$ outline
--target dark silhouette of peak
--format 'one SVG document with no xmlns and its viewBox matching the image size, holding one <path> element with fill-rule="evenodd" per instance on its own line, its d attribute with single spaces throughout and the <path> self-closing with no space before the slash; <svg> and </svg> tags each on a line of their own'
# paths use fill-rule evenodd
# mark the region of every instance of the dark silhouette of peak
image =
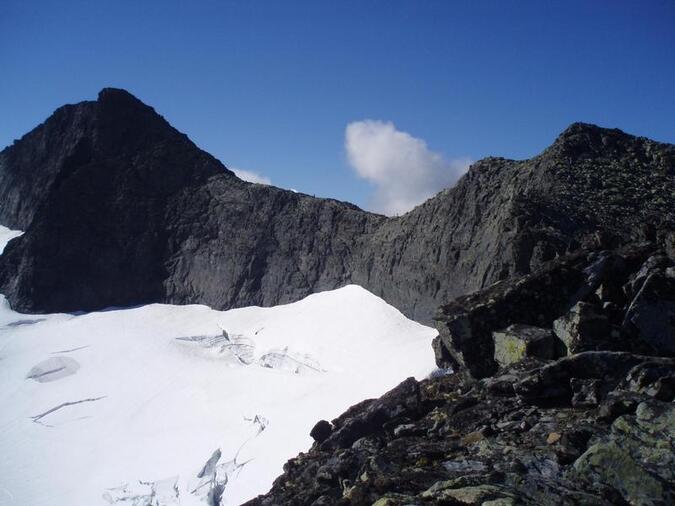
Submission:
<svg viewBox="0 0 675 506">
<path fill-rule="evenodd" d="M 151 107 L 147 105 L 125 90 L 112 88 L 105 88 L 99 93 L 95 109 L 98 120 L 98 127 L 102 130 L 101 141 L 106 141 L 114 150 L 118 144 L 135 149 L 140 146 L 161 142 L 182 142 L 188 140 L 187 136 L 177 131 L 160 115 Z"/>
<path fill-rule="evenodd" d="M 123 171 L 145 181 L 144 189 L 150 198 L 157 191 L 170 188 L 177 189 L 215 174 L 223 172 L 234 175 L 210 155 L 198 149 L 186 136 L 175 129 L 161 116 L 127 91 L 113 88 L 105 88 L 99 93 L 97 101 L 86 101 L 58 108 L 53 115 L 13 145 L 0 152 L 0 193 L 4 198 L 0 202 L 0 222 L 13 228 L 26 229 L 31 223 L 33 216 L 66 179 L 77 173 L 111 180 Z"/>
<path fill-rule="evenodd" d="M 418 320 L 428 323 L 440 303 L 518 274 L 523 274 L 601 234 L 608 241 L 621 242 L 640 235 L 644 225 L 675 224 L 675 147 L 583 123 L 572 124 L 542 155 L 523 161 L 489 158 L 480 161 L 456 184 L 399 218 L 388 218 L 360 210 L 352 205 L 242 181 L 170 125 L 160 115 L 125 90 L 105 88 L 94 101 L 60 108 L 44 123 L 0 153 L 0 223 L 27 232 L 10 243 L 0 261 L 0 290 L 16 309 L 32 312 L 87 310 L 149 302 L 202 303 L 218 308 L 286 303 L 316 292 L 356 282 Z"/>
<path fill-rule="evenodd" d="M 97 101 L 101 104 L 106 102 L 118 105 L 127 106 L 134 106 L 144 108 L 152 108 L 145 104 L 125 89 L 110 87 L 105 87 L 98 94 Z"/>
</svg>

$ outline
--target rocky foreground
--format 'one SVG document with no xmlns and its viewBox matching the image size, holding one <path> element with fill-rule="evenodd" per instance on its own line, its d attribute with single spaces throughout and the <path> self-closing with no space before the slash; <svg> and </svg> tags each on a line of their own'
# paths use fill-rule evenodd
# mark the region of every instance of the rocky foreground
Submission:
<svg viewBox="0 0 675 506">
<path fill-rule="evenodd" d="M 289 461 L 269 493 L 248 503 L 252 505 L 293 505 L 374 504 L 378 506 L 438 504 L 488 506 L 526 504 L 614 505 L 618 504 L 665 505 L 675 502 L 675 248 L 675 233 L 644 228 L 643 241 L 608 250 L 599 236 L 596 244 L 551 262 L 530 275 L 503 282 L 442 307 L 436 314 L 440 335 L 434 346 L 439 367 L 454 367 L 456 375 L 441 369 L 432 377 L 419 383 L 410 377 L 381 398 L 362 401 L 331 422 L 319 421 L 311 433 L 316 442 L 309 451 Z"/>
</svg>

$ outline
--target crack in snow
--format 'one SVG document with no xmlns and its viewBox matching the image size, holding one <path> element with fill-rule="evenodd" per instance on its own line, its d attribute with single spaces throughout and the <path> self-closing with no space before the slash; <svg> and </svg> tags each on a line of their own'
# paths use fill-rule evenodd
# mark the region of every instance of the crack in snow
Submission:
<svg viewBox="0 0 675 506">
<path fill-rule="evenodd" d="M 29 379 L 36 379 L 41 378 L 47 375 L 55 373 L 66 369 L 65 365 L 57 368 L 38 373 L 33 374 L 26 377 Z"/>
<path fill-rule="evenodd" d="M 232 479 L 238 476 L 241 471 L 253 458 L 240 462 L 239 457 L 240 453 L 249 442 L 256 438 L 266 429 L 270 422 L 264 416 L 256 414 L 251 418 L 244 417 L 244 420 L 250 422 L 255 428 L 255 433 L 250 436 L 239 446 L 232 459 L 221 463 L 222 453 L 220 447 L 215 450 L 196 475 L 197 482 L 187 483 L 189 493 L 204 501 L 209 506 L 221 506 L 223 495 L 228 484 Z M 179 476 L 157 481 L 145 481 L 141 480 L 131 483 L 124 483 L 119 486 L 106 489 L 103 494 L 103 499 L 110 504 L 122 504 L 126 506 L 178 506 L 180 502 Z"/>
<path fill-rule="evenodd" d="M 37 415 L 31 416 L 32 421 L 41 425 L 48 427 L 52 427 L 54 426 L 41 422 L 43 418 L 51 414 L 64 408 L 84 403 L 92 402 L 100 400 L 105 398 L 107 396 L 101 396 L 101 397 L 82 399 L 83 400 L 65 402 L 42 413 Z"/>
<path fill-rule="evenodd" d="M 196 486 L 192 487 L 191 494 L 195 495 L 199 495 L 201 490 L 208 486 L 207 492 L 201 496 L 209 506 L 220 506 L 227 485 L 232 478 L 236 477 L 247 464 L 253 460 L 253 458 L 247 460 L 243 462 L 238 462 L 239 455 L 245 446 L 252 440 L 258 437 L 266 428 L 269 424 L 269 420 L 264 417 L 256 414 L 253 418 L 244 417 L 244 420 L 252 422 L 253 425 L 257 427 L 256 432 L 242 443 L 231 460 L 218 464 L 222 456 L 221 450 L 218 447 L 207 461 L 202 469 L 196 476 L 202 479 Z"/>
<path fill-rule="evenodd" d="M 37 319 L 26 319 L 14 321 L 7 324 L 6 323 L 6 327 L 17 327 L 25 325 L 31 325 L 47 320 L 44 318 L 39 318 Z"/>
<path fill-rule="evenodd" d="M 254 363 L 262 367 L 290 372 L 294 374 L 300 374 L 308 371 L 321 373 L 326 372 L 314 358 L 307 354 L 299 354 L 290 352 L 288 346 L 281 349 L 271 349 L 264 353 L 256 360 L 255 356 L 256 344 L 254 340 L 243 335 L 235 334 L 230 335 L 226 330 L 221 327 L 221 334 L 211 335 L 198 335 L 175 338 L 179 341 L 196 344 L 207 350 L 214 350 L 219 354 L 234 358 L 235 361 L 241 365 L 248 366 Z M 265 327 L 261 327 L 255 334 L 261 331 Z"/>
<path fill-rule="evenodd" d="M 75 348 L 57 351 L 50 353 L 53 354 L 60 354 L 73 352 L 81 350 L 89 347 L 89 345 L 85 345 L 83 346 L 77 347 Z"/>
<path fill-rule="evenodd" d="M 316 372 L 326 372 L 321 368 L 320 364 L 309 355 L 306 354 L 298 355 L 289 352 L 288 347 L 278 350 L 272 350 L 261 356 L 258 362 L 260 366 L 267 368 L 286 370 L 298 375 L 306 369 Z"/>
<path fill-rule="evenodd" d="M 135 484 L 125 483 L 117 487 L 106 489 L 103 495 L 103 499 L 111 504 L 127 504 L 130 506 L 178 506 L 180 503 L 180 494 L 178 486 L 178 476 L 156 481 L 139 481 Z"/>
</svg>

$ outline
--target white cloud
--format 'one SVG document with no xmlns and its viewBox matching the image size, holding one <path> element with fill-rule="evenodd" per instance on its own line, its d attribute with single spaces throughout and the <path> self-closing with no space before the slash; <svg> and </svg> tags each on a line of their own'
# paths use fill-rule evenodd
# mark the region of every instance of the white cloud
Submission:
<svg viewBox="0 0 675 506">
<path fill-rule="evenodd" d="M 262 184 L 267 185 L 271 185 L 272 182 L 270 178 L 255 172 L 236 168 L 231 168 L 235 175 L 241 179 L 248 182 Z"/>
<path fill-rule="evenodd" d="M 357 174 L 375 185 L 375 191 L 372 202 L 373 210 L 388 215 L 396 215 L 405 213 L 443 189 L 454 184 L 467 169 L 470 163 L 468 159 L 447 160 L 441 155 L 430 150 L 424 141 L 397 129 L 393 123 L 376 120 L 365 120 L 348 123 L 345 133 L 345 147 L 349 162 Z"/>
</svg>

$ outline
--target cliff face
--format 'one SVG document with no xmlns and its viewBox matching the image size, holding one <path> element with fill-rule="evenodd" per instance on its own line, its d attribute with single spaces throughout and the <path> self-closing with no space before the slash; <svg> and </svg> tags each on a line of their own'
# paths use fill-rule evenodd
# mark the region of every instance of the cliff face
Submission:
<svg viewBox="0 0 675 506">
<path fill-rule="evenodd" d="M 105 89 L 96 101 L 63 107 L 40 126 L 0 154 L 0 223 L 27 231 L 10 243 L 0 261 L 0 290 L 17 310 L 33 312 L 87 310 L 149 302 L 202 303 L 221 309 L 248 305 L 271 305 L 293 301 L 317 291 L 357 282 L 410 316 L 428 324 L 440 303 L 518 274 L 526 274 L 541 263 L 576 247 L 599 229 L 599 240 L 617 242 L 643 233 L 643 223 L 675 223 L 675 147 L 584 124 L 573 124 L 542 154 L 525 162 L 491 158 L 476 163 L 454 188 L 445 190 L 399 219 L 370 214 L 351 205 L 241 181 L 145 105 L 123 90 Z"/>
<path fill-rule="evenodd" d="M 22 241 L 14 241 L 3 254 L 0 278 L 4 293 L 16 308 L 31 311 L 65 311 L 93 309 L 114 305 L 128 305 L 161 300 L 166 269 L 162 262 L 166 248 L 165 209 L 176 195 L 201 185 L 214 176 L 234 178 L 217 160 L 197 148 L 151 109 L 124 91 L 103 89 L 98 100 L 61 108 L 42 125 L 3 152 L 0 158 L 0 179 L 6 198 L 0 216 L 2 223 L 26 229 Z"/>
</svg>

